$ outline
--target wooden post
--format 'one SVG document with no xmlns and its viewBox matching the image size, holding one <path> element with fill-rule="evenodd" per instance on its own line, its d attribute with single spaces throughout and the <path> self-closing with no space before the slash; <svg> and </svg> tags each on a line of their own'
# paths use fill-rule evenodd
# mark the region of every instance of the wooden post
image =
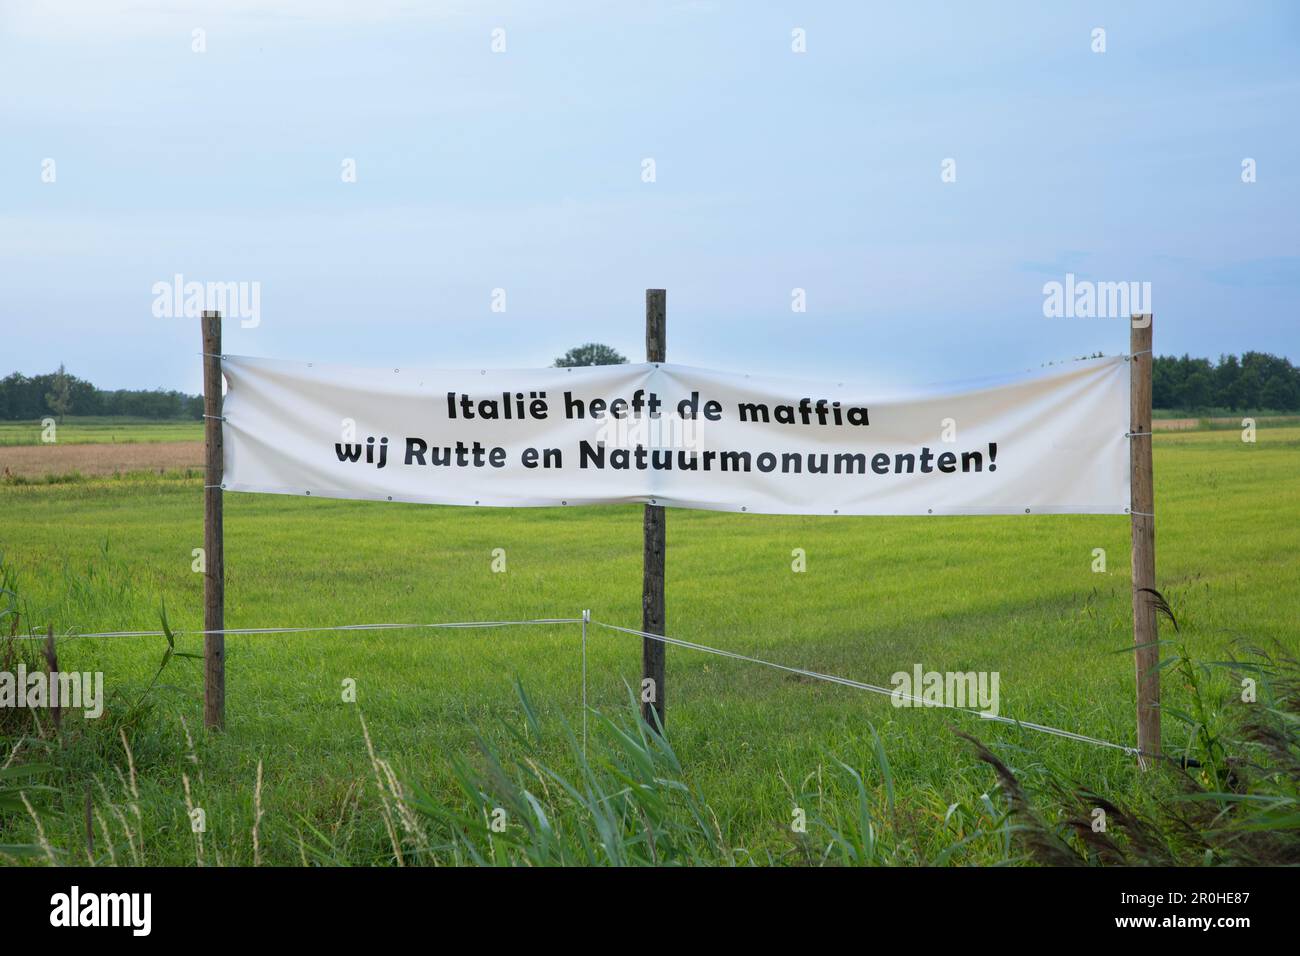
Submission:
<svg viewBox="0 0 1300 956">
<path fill-rule="evenodd" d="M 1161 752 L 1161 733 L 1159 660 L 1155 595 L 1144 589 L 1155 589 L 1155 542 L 1152 446 L 1152 412 L 1153 324 L 1151 314 L 1132 316 L 1130 342 L 1130 415 L 1131 543 L 1132 597 L 1135 653 L 1136 686 L 1137 745 L 1142 754 L 1140 761 L 1144 767 L 1150 765 L 1145 756 L 1158 756 Z"/>
<path fill-rule="evenodd" d="M 224 471 L 222 420 L 221 314 L 214 311 L 203 311 L 201 321 L 203 349 L 206 470 L 204 496 L 204 631 L 224 630 L 223 493 L 221 487 Z M 204 638 L 205 680 L 204 724 L 209 729 L 223 729 L 225 724 L 225 697 L 224 634 L 208 634 Z"/>
<path fill-rule="evenodd" d="M 644 509 L 643 612 L 641 630 L 647 633 L 661 635 L 665 634 L 665 515 L 663 506 L 647 504 Z M 643 637 L 643 672 L 642 695 L 644 699 L 647 680 L 652 682 L 653 699 L 642 703 L 642 714 L 648 724 L 662 728 L 665 717 L 665 643 Z M 649 363 L 666 362 L 666 291 L 661 289 L 647 289 L 645 302 L 646 358 Z"/>
</svg>

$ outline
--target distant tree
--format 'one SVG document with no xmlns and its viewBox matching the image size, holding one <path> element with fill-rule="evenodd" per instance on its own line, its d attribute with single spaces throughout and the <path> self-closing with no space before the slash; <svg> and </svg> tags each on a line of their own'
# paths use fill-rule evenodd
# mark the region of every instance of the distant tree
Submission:
<svg viewBox="0 0 1300 956">
<path fill-rule="evenodd" d="M 1273 374 L 1266 380 L 1261 390 L 1260 403 L 1263 408 L 1273 410 L 1290 410 L 1300 405 L 1295 383 L 1281 374 Z"/>
<path fill-rule="evenodd" d="M 1244 367 L 1238 379 L 1238 387 L 1237 392 L 1241 409 L 1253 409 L 1259 407 L 1261 384 L 1259 373 L 1254 367 Z"/>
<path fill-rule="evenodd" d="M 61 423 L 72 408 L 71 380 L 66 371 L 65 366 L 61 363 L 52 380 L 51 389 L 45 396 L 45 402 L 50 412 L 54 414 Z"/>
<path fill-rule="evenodd" d="M 1157 356 L 1153 362 L 1152 373 L 1152 403 L 1154 408 L 1170 409 L 1178 406 L 1175 395 L 1180 383 L 1175 365 L 1175 360 L 1165 356 Z"/>
<path fill-rule="evenodd" d="M 1209 406 L 1212 393 L 1212 377 L 1205 369 L 1197 368 L 1189 375 L 1184 384 L 1182 403 L 1189 410 L 1201 409 Z"/>
<path fill-rule="evenodd" d="M 6 391 L 6 414 L 12 419 L 37 419 L 45 412 L 43 398 L 39 399 L 35 380 L 16 372 L 0 381 L 0 387 Z"/>
<path fill-rule="evenodd" d="M 1214 372 L 1214 388 L 1218 398 L 1217 404 L 1234 411 L 1241 407 L 1241 402 L 1239 382 L 1241 372 L 1240 363 L 1235 355 L 1221 355 L 1219 363 Z"/>
<path fill-rule="evenodd" d="M 588 343 L 572 349 L 554 361 L 554 367 L 560 368 L 571 367 L 582 367 L 626 364 L 629 360 L 611 347 L 600 343 Z"/>
</svg>

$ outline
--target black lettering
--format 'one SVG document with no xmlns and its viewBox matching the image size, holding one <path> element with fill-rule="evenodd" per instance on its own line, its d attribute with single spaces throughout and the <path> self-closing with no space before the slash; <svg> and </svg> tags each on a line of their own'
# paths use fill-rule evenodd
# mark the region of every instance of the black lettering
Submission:
<svg viewBox="0 0 1300 956">
<path fill-rule="evenodd" d="M 845 453 L 835 455 L 835 474 L 843 474 L 846 467 L 849 474 L 866 474 L 866 454 L 857 453 L 851 454 Z"/>
</svg>

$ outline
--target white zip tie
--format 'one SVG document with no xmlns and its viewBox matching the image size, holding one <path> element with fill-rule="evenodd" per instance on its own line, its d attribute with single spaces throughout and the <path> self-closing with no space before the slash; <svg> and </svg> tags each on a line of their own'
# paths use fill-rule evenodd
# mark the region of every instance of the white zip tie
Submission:
<svg viewBox="0 0 1300 956">
<path fill-rule="evenodd" d="M 1148 513 L 1133 511 L 1129 511 L 1129 515 L 1134 515 L 1154 518 L 1156 516 L 1152 513 Z"/>
<path fill-rule="evenodd" d="M 1154 433 L 1150 432 L 1126 432 L 1125 437 L 1133 438 L 1134 437 L 1143 437 L 1150 436 Z"/>
<path fill-rule="evenodd" d="M 977 715 L 983 719 L 1030 729 L 1064 738 L 1120 750 L 1131 756 L 1142 756 L 1140 749 L 1049 726 L 986 713 L 973 709 L 929 702 L 914 695 L 901 693 L 894 690 L 845 678 L 780 664 L 741 654 L 690 642 L 596 621 L 602 627 L 670 644 L 747 662 L 763 665 L 794 674 L 888 696 L 910 700 L 923 706 L 954 710 Z"/>
</svg>

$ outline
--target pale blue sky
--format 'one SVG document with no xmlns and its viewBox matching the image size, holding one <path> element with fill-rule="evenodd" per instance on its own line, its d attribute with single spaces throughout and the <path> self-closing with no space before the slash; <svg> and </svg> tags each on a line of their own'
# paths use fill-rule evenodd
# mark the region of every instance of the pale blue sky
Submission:
<svg viewBox="0 0 1300 956">
<path fill-rule="evenodd" d="M 104 387 L 200 387 L 197 320 L 154 318 L 152 284 L 181 272 L 189 279 L 261 282 L 261 326 L 226 329 L 226 352 L 308 360 L 514 368 L 547 364 L 568 347 L 594 338 L 641 359 L 644 288 L 668 288 L 670 361 L 728 369 L 895 384 L 970 378 L 1128 346 L 1120 319 L 1044 319 L 1042 284 L 1072 271 L 1082 279 L 1151 281 L 1158 351 L 1210 355 L 1256 348 L 1300 358 L 1300 131 L 1300 5 L 1287 3 L 893 4 L 839 3 L 412 3 L 395 0 L 227 0 L 223 3 L 0 0 L 0 371 L 47 372 L 59 363 Z M 807 289 L 807 313 L 790 311 L 792 288 Z M 358 183 L 341 182 L 343 159 L 357 159 Z M 1245 157 L 1257 160 L 1258 182 L 1240 181 Z M 807 53 L 791 52 L 793 28 L 806 29 Z M 957 182 L 941 183 L 940 163 L 955 158 Z M 1106 53 L 1091 51 L 1093 27 L 1106 29 Z M 504 315 L 489 310 L 495 287 L 508 294 Z M 491 52 L 491 31 L 505 28 L 506 53 Z M 657 183 L 640 181 L 645 157 L 656 160 Z M 56 160 L 57 182 L 41 183 L 43 159 Z M 193 29 L 205 29 L 207 53 L 191 52 Z"/>
</svg>

